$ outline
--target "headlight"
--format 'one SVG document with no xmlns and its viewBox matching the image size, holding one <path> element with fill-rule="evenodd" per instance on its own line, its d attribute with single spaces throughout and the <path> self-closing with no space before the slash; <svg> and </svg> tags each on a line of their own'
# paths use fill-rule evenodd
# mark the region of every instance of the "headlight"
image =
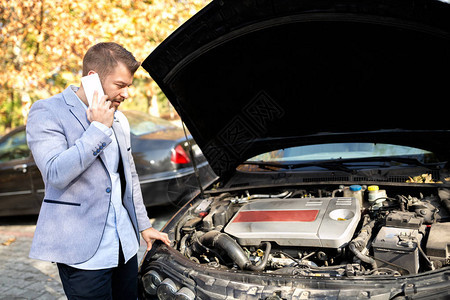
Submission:
<svg viewBox="0 0 450 300">
<path fill-rule="evenodd" d="M 158 299 L 163 300 L 170 300 L 175 298 L 175 295 L 179 288 L 172 279 L 168 278 L 165 278 L 157 288 L 157 293 Z"/>
<path fill-rule="evenodd" d="M 192 289 L 170 278 L 164 278 L 158 271 L 154 270 L 150 270 L 142 276 L 142 283 L 144 290 L 147 295 L 157 295 L 158 299 L 163 300 L 169 299 L 170 300 L 194 300 L 196 296 Z"/>
<path fill-rule="evenodd" d="M 143 286 L 146 293 L 150 295 L 155 295 L 157 291 L 157 287 L 161 284 L 162 280 L 161 276 L 155 271 L 151 270 L 145 274 L 142 278 Z"/>
<path fill-rule="evenodd" d="M 174 299 L 179 300 L 194 300 L 195 298 L 195 294 L 193 291 L 186 287 L 183 287 L 175 294 L 176 298 Z"/>
</svg>

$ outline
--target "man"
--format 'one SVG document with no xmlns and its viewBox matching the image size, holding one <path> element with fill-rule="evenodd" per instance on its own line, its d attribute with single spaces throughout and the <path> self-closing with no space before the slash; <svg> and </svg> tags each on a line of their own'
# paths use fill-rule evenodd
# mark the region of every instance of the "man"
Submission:
<svg viewBox="0 0 450 300">
<path fill-rule="evenodd" d="M 151 248 L 154 238 L 170 245 L 168 235 L 153 229 L 147 216 L 131 151 L 129 125 L 127 119 L 117 109 L 126 98 L 135 72 L 140 65 L 131 53 L 116 43 L 101 43 L 89 48 L 83 60 L 83 76 L 99 73 L 105 95 L 99 99 L 96 92 L 90 107 L 83 89 L 71 86 L 59 94 L 48 99 L 35 102 L 30 111 L 27 123 L 27 138 L 29 146 L 45 183 L 45 193 L 29 257 L 57 263 L 64 289 L 68 299 L 137 299 L 137 253 L 139 246 L 139 231 L 147 244 L 147 250 Z"/>
</svg>

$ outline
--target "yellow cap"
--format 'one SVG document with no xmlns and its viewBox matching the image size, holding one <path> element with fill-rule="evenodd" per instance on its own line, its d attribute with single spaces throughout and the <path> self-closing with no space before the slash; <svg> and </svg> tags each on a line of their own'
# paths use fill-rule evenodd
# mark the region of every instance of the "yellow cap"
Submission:
<svg viewBox="0 0 450 300">
<path fill-rule="evenodd" d="M 376 185 L 372 185 L 367 187 L 368 191 L 378 191 L 379 189 L 380 188 Z"/>
</svg>

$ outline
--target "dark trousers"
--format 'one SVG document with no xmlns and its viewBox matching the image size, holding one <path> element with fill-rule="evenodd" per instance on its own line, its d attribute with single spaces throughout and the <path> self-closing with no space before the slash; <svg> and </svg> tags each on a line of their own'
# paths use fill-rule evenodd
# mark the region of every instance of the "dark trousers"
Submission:
<svg viewBox="0 0 450 300">
<path fill-rule="evenodd" d="M 86 300 L 90 299 L 94 300 L 136 300 L 138 292 L 137 276 L 138 272 L 137 254 L 125 264 L 121 248 L 119 253 L 119 264 L 116 268 L 97 270 L 82 270 L 58 263 L 57 265 L 64 290 L 68 300 Z"/>
</svg>

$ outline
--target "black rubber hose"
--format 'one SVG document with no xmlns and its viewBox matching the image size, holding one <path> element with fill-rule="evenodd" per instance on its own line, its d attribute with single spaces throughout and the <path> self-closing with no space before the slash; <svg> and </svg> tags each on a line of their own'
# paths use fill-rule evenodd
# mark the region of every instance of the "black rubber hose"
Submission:
<svg viewBox="0 0 450 300">
<path fill-rule="evenodd" d="M 219 248 L 225 251 L 232 260 L 238 265 L 240 269 L 244 269 L 250 262 L 248 258 L 240 246 L 236 241 L 226 234 L 220 232 L 215 230 L 213 230 L 206 233 L 199 238 L 199 242 L 205 246 L 210 247 Z"/>
<path fill-rule="evenodd" d="M 254 271 L 262 271 L 265 269 L 268 259 L 269 255 L 271 251 L 271 243 L 269 242 L 265 242 L 261 243 L 266 245 L 263 258 L 262 259 L 259 263 L 255 265 L 251 264 L 247 266 L 247 269 Z"/>
<path fill-rule="evenodd" d="M 349 243 L 349 248 L 353 253 L 354 255 L 364 262 L 368 263 L 372 265 L 373 269 L 376 269 L 377 267 L 376 261 L 370 257 L 365 255 L 361 252 L 367 245 L 371 237 L 372 230 L 375 224 L 375 220 L 372 220 L 364 226 L 362 228 L 357 237 Z"/>
<path fill-rule="evenodd" d="M 354 243 L 350 243 L 349 245 L 349 249 L 354 253 L 354 255 L 362 261 L 372 265 L 373 270 L 374 269 L 377 269 L 377 265 L 375 260 L 361 253 L 357 248 Z"/>
<path fill-rule="evenodd" d="M 265 241 L 266 247 L 263 258 L 257 265 L 253 265 L 239 244 L 231 237 L 227 234 L 214 230 L 204 234 L 199 238 L 199 242 L 205 246 L 210 247 L 219 248 L 226 252 L 229 257 L 238 265 L 240 269 L 244 270 L 245 269 L 256 271 L 262 271 L 266 266 L 271 249 L 271 244 Z"/>
</svg>

